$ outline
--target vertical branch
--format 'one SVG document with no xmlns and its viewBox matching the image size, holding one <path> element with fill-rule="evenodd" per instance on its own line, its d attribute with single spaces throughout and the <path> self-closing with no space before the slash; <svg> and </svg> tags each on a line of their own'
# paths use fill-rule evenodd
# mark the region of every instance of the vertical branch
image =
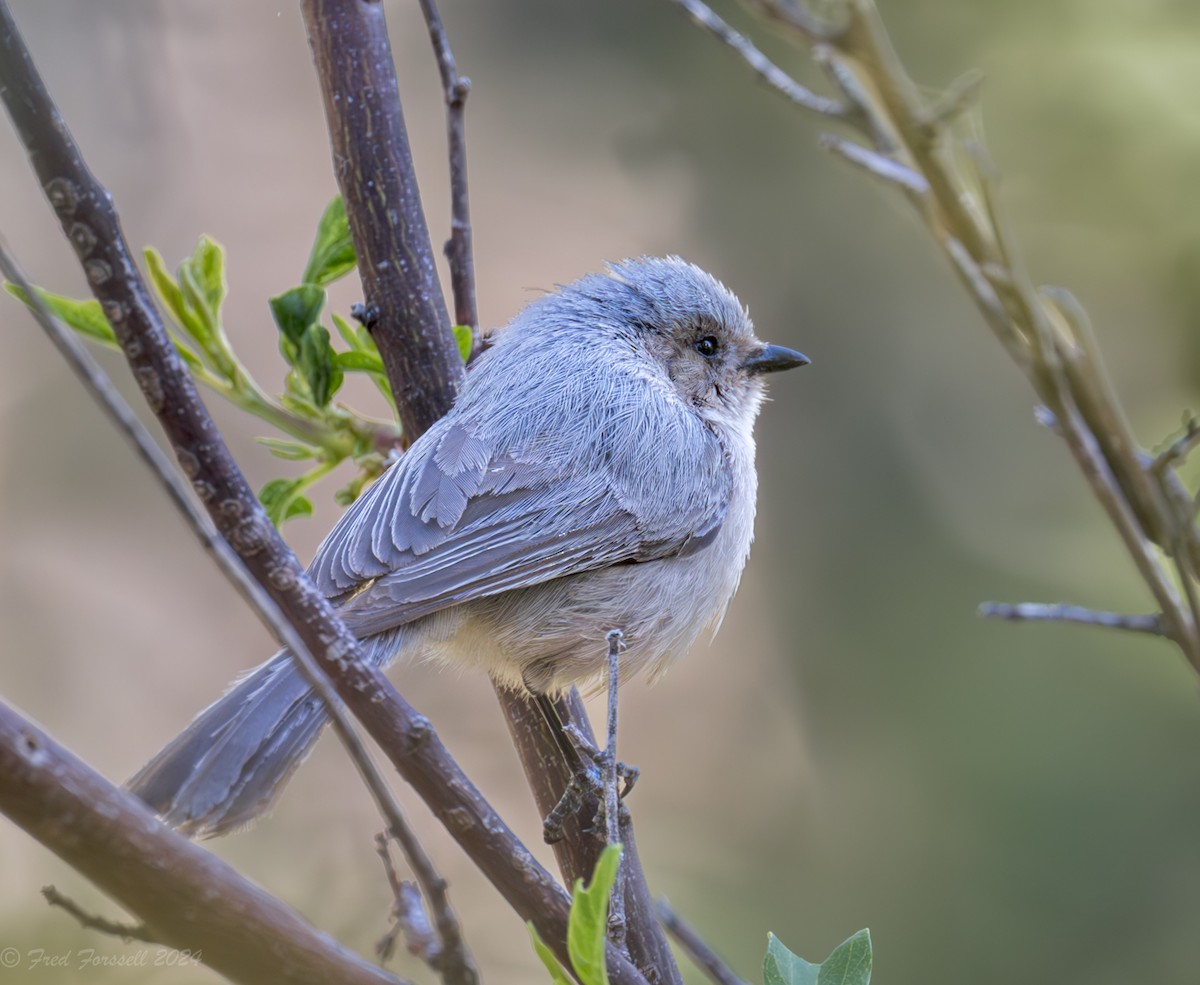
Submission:
<svg viewBox="0 0 1200 985">
<path fill-rule="evenodd" d="M 438 280 L 401 107 L 382 3 L 377 0 L 303 0 L 302 11 L 323 95 L 336 175 L 344 201 L 358 257 L 364 292 L 367 325 L 378 345 L 396 400 L 398 413 L 407 436 L 414 439 L 449 409 L 464 374 Z"/>
<path fill-rule="evenodd" d="M 422 215 L 386 231 L 373 228 L 386 218 L 375 206 L 384 188 L 408 197 L 394 206 L 402 216 L 420 208 L 381 3 L 376 0 L 303 0 L 302 8 L 325 103 L 335 162 L 368 296 L 379 320 L 374 332 L 408 437 L 413 440 L 450 407 L 462 370 L 441 302 L 429 233 Z M 451 263 L 457 279 L 470 288 L 461 302 L 456 288 L 456 321 L 477 325 L 470 257 L 462 100 L 465 96 L 435 4 L 422 0 L 448 101 L 455 230 L 462 253 L 452 240 Z M 570 771 L 544 721 L 526 696 L 500 688 L 496 692 L 540 811 L 549 814 L 570 779 Z M 623 833 L 629 954 L 650 982 L 680 983 L 679 972 L 656 918 L 649 889 L 637 859 L 631 828 Z M 554 849 L 565 879 L 590 878 L 605 839 L 580 830 L 579 814 L 566 827 L 567 835 Z M 585 711 L 576 691 L 559 702 L 560 719 L 591 735 Z M 418 312 L 389 310 L 390 300 L 424 292 L 437 298 Z M 407 366 L 428 363 L 442 367 L 449 359 L 454 371 L 409 379 Z M 408 258 L 407 263 L 372 263 L 373 256 L 386 260 L 394 254 Z M 427 324 L 414 321 L 414 316 L 432 320 Z"/>
<path fill-rule="evenodd" d="M 449 263 L 456 324 L 468 326 L 477 333 L 479 328 L 473 261 L 465 135 L 465 103 L 470 90 L 470 79 L 458 75 L 455 61 L 435 0 L 420 0 L 437 59 L 447 108 L 448 151 L 451 192 L 451 235 L 445 246 L 445 252 Z"/>
<path fill-rule="evenodd" d="M 627 937 L 625 943 L 630 958 L 651 984 L 681 985 L 682 977 L 658 920 L 656 908 L 639 856 L 633 823 L 628 810 L 622 807 L 619 814 Z M 538 809 L 543 818 L 554 809 L 571 778 L 570 768 L 553 739 L 544 728 L 545 720 L 533 703 L 513 692 L 500 689 L 496 691 Z M 563 828 L 563 837 L 552 846 L 565 882 L 570 886 L 578 879 L 590 880 L 599 857 L 606 844 L 603 831 L 585 829 L 580 820 L 594 818 L 600 806 L 596 797 L 588 793 L 576 814 Z M 592 747 L 597 744 L 578 690 L 574 689 L 553 701 L 559 721 L 572 724 Z"/>
</svg>

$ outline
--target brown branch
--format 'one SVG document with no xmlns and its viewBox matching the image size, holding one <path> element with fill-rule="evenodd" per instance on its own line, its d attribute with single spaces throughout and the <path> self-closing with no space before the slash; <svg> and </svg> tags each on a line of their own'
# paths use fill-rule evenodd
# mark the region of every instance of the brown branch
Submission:
<svg viewBox="0 0 1200 985">
<path fill-rule="evenodd" d="M 336 944 L 327 934 L 317 931 L 290 908 L 244 878 L 225 862 L 160 823 L 140 800 L 108 782 L 13 710 L 0 703 L 0 808 L 15 823 L 91 881 L 140 921 L 152 940 L 188 952 L 230 980 L 256 984 L 266 981 L 315 985 L 331 982 L 396 985 L 400 980 Z"/>
<path fill-rule="evenodd" d="M 401 423 L 410 441 L 449 410 L 464 373 L 450 327 L 431 249 L 422 248 L 429 240 L 402 112 L 382 3 L 377 0 L 303 0 L 302 11 L 324 99 L 337 182 L 342 193 L 358 258 L 367 309 L 376 313 L 368 326 L 378 345 L 395 397 Z"/>
<path fill-rule="evenodd" d="M 473 330 L 477 349 L 479 324 L 473 263 L 464 114 L 466 100 L 470 90 L 470 80 L 457 74 L 456 64 L 435 0 L 420 0 L 439 67 L 447 110 L 448 153 L 451 191 L 451 235 L 444 248 L 449 265 L 456 324 L 468 326 Z"/>
<path fill-rule="evenodd" d="M 651 983 L 682 983 L 677 964 L 658 923 L 655 906 L 639 856 L 633 823 L 627 808 L 620 811 L 620 841 L 622 845 L 627 938 L 625 943 L 631 959 Z M 545 720 L 534 704 L 508 690 L 496 691 L 538 809 L 543 818 L 554 809 L 571 778 L 571 769 L 555 740 L 545 730 Z M 600 808 L 597 798 L 588 791 L 581 806 L 563 830 L 563 837 L 551 846 L 565 881 L 573 885 L 576 879 L 590 880 L 599 856 L 606 844 L 603 831 L 584 828 L 579 819 L 593 819 Z M 553 701 L 558 719 L 575 729 L 588 745 L 597 746 L 580 694 L 574 689 Z"/>
<path fill-rule="evenodd" d="M 157 415 L 181 464 L 216 525 L 256 579 L 288 615 L 303 640 L 335 682 L 339 694 L 442 823 L 523 919 L 532 920 L 549 946 L 566 961 L 565 933 L 569 900 L 565 892 L 538 863 L 480 795 L 449 754 L 427 720 L 406 703 L 381 673 L 361 660 L 356 642 L 270 523 L 199 398 L 193 382 L 175 352 L 127 246 L 109 192 L 92 176 L 36 71 L 5 4 L 0 1 L 0 94 L 46 194 L 80 259 L 94 296 L 101 304 L 152 411 Z M 607 948 L 609 974 L 615 985 L 639 985 L 643 977 L 614 947 Z M 432 398 L 414 400 L 416 426 L 440 401 Z M 423 392 L 409 388 L 406 398 L 418 398 Z"/>
<path fill-rule="evenodd" d="M 659 899 L 657 907 L 658 916 L 663 925 L 697 967 L 701 969 L 715 985 L 746 985 L 711 948 L 690 925 L 685 922 L 673 909 L 665 899 Z"/>
</svg>

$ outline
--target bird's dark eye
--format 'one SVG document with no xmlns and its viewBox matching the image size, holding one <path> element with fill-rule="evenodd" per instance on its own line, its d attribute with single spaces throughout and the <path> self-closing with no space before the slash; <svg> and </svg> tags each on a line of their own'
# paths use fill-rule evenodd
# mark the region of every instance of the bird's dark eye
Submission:
<svg viewBox="0 0 1200 985">
<path fill-rule="evenodd" d="M 711 335 L 707 335 L 696 340 L 694 347 L 698 353 L 707 358 L 712 358 L 717 354 L 720 348 L 720 344 L 717 338 Z"/>
</svg>

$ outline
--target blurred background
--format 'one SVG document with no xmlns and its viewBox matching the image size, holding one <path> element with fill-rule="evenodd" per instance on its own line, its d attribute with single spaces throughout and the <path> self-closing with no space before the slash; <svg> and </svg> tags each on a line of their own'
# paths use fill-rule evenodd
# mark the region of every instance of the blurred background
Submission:
<svg viewBox="0 0 1200 985">
<path fill-rule="evenodd" d="M 482 322 L 500 326 L 537 292 L 630 254 L 678 252 L 716 273 L 748 303 L 763 338 L 808 352 L 813 367 L 777 380 L 760 422 L 760 535 L 742 589 L 714 646 L 699 646 L 652 690 L 637 682 L 623 692 L 622 757 L 644 771 L 631 803 L 649 878 L 745 978 L 757 982 L 767 930 L 813 961 L 863 925 L 872 928 L 878 982 L 1195 982 L 1200 948 L 1200 698 L 1195 675 L 1165 642 L 1075 628 L 984 623 L 974 613 L 983 599 L 1064 601 L 1141 612 L 1152 603 L 1058 439 L 1034 423 L 1030 394 L 897 194 L 816 149 L 820 124 L 795 112 L 667 1 L 443 3 L 460 70 L 474 81 L 467 119 Z M 1174 432 L 1197 401 L 1200 297 L 1200 60 L 1200 7 L 1161 0 L 1016 0 L 1006 3 L 883 0 L 883 13 L 906 65 L 931 92 L 973 66 L 986 72 L 981 118 L 1033 276 L 1072 288 L 1088 308 L 1136 433 L 1150 447 Z M 0 298 L 0 694 L 110 778 L 121 782 L 272 644 L 19 305 Z M 278 386 L 281 365 L 265 299 L 297 282 L 318 216 L 334 190 L 320 97 L 295 3 L 13 1 L 14 12 L 65 118 L 117 202 L 132 245 L 155 244 L 173 265 L 207 232 L 228 248 L 227 333 L 261 383 Z M 386 930 L 389 894 L 371 843 L 379 821 L 336 742 L 324 740 L 269 821 L 210 847 L 362 953 Z M 45 883 L 110 916 L 116 908 L 19 830 L 0 819 L 0 944 L 23 955 L 4 980 L 209 982 L 203 969 L 78 969 L 83 947 L 113 958 L 138 948 L 85 931 L 38 896 Z M 407 666 L 392 675 L 518 832 L 550 860 L 488 682 Z M 447 876 L 476 958 L 492 985 L 542 980 L 522 926 L 410 794 L 400 792 Z M 415 3 L 388 2 L 402 91 L 434 242 L 448 230 L 443 111 L 437 73 Z M 0 125 L 0 228 L 35 282 L 80 296 L 86 287 L 10 128 Z M 212 400 L 218 419 L 255 486 L 290 469 L 253 441 L 266 427 Z M 285 529 L 305 559 L 336 519 L 335 480 L 316 490 L 317 514 Z M 804 56 L 760 34 L 762 46 L 802 79 L 821 85 Z M 75 957 L 61 974 L 29 965 L 37 949 Z M 101 357 L 136 403 L 123 362 Z M 356 297 L 353 277 L 334 296 L 343 314 Z M 424 982 L 432 975 L 404 957 L 395 968 Z M 348 400 L 383 413 L 365 387 Z"/>
</svg>

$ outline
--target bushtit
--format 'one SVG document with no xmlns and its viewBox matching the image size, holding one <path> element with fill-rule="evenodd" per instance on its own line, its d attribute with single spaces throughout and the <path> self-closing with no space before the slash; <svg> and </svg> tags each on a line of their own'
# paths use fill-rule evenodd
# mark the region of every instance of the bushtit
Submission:
<svg viewBox="0 0 1200 985">
<path fill-rule="evenodd" d="M 751 544 L 757 485 L 752 428 L 764 395 L 763 374 L 804 365 L 805 355 L 757 340 L 746 310 L 722 284 L 693 264 L 672 257 L 628 259 L 541 297 L 521 311 L 471 367 L 454 405 L 346 512 L 320 548 L 308 571 L 361 642 L 367 659 L 383 666 L 398 656 L 480 668 L 505 686 L 547 695 L 576 684 L 599 683 L 607 664 L 606 635 L 616 627 L 623 632 L 622 681 L 644 669 L 654 679 L 707 628 L 716 629 L 739 580 Z M 240 680 L 129 781 L 129 788 L 178 829 L 192 835 L 221 835 L 264 813 L 312 746 L 328 716 L 284 650 Z"/>
</svg>

